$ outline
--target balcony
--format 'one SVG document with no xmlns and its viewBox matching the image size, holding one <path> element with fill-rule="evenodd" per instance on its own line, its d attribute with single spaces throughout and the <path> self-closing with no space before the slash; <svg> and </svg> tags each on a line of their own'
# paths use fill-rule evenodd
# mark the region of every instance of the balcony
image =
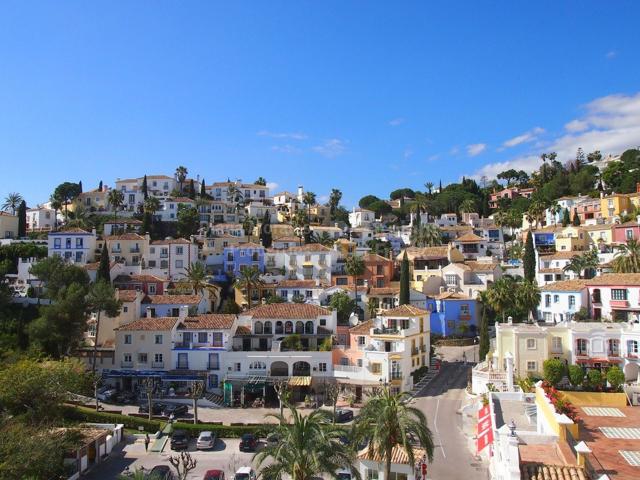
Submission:
<svg viewBox="0 0 640 480">
<path fill-rule="evenodd" d="M 214 363 L 216 364 L 210 363 L 207 364 L 207 369 L 210 370 L 216 370 L 214 371 L 220 370 L 220 366 L 219 363 Z"/>
<path fill-rule="evenodd" d="M 630 304 L 628 300 L 611 300 L 610 302 L 611 308 L 627 308 L 631 305 Z"/>
<path fill-rule="evenodd" d="M 160 369 L 164 368 L 164 362 L 154 362 L 156 361 L 152 362 L 151 367 L 155 369 Z"/>
<path fill-rule="evenodd" d="M 177 363 L 176 366 L 176 370 L 188 370 L 189 368 L 189 367 L 188 363 Z"/>
<path fill-rule="evenodd" d="M 142 250 L 138 247 L 132 247 L 129 249 L 130 253 L 140 253 L 141 251 Z"/>
<path fill-rule="evenodd" d="M 113 247 L 112 246 L 111 253 L 116 253 L 118 254 L 122 252 L 121 248 Z"/>
<path fill-rule="evenodd" d="M 121 361 L 121 368 L 132 368 L 133 366 L 133 362 L 131 361 Z"/>
<path fill-rule="evenodd" d="M 168 253 L 160 253 L 160 258 L 168 258 Z"/>
<path fill-rule="evenodd" d="M 411 349 L 412 356 L 413 355 L 418 355 L 420 353 L 420 349 L 417 347 L 415 347 Z"/>
<path fill-rule="evenodd" d="M 401 333 L 400 329 L 398 328 L 375 328 L 371 329 L 373 330 L 372 334 L 375 335 L 400 335 Z"/>
</svg>

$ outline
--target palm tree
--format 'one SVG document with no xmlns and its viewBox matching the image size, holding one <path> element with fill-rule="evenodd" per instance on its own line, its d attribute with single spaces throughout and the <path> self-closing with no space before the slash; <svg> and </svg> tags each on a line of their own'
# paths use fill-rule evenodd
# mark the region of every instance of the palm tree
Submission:
<svg viewBox="0 0 640 480">
<path fill-rule="evenodd" d="M 104 311 L 107 316 L 113 318 L 120 314 L 120 310 L 121 302 L 115 298 L 115 290 L 108 282 L 101 280 L 92 285 L 91 289 L 87 297 L 87 301 L 92 311 L 96 313 L 96 320 L 95 337 L 92 358 L 92 372 L 96 371 L 96 361 L 99 337 L 99 332 L 101 313 Z"/>
<path fill-rule="evenodd" d="M 475 201 L 469 198 L 463 201 L 459 206 L 459 210 L 461 214 L 466 213 L 471 213 L 476 212 L 477 209 Z"/>
<path fill-rule="evenodd" d="M 175 172 L 176 178 L 180 185 L 180 191 L 182 194 L 183 190 L 183 184 L 186 179 L 188 172 L 187 168 L 183 166 L 178 166 Z"/>
<path fill-rule="evenodd" d="M 12 215 L 15 215 L 18 208 L 20 204 L 23 200 L 23 197 L 19 193 L 15 192 L 10 192 L 5 198 L 4 202 L 2 206 L 2 210 L 6 211 L 10 210 Z"/>
<path fill-rule="evenodd" d="M 369 316 L 369 318 L 373 318 L 376 316 L 378 308 L 378 299 L 376 298 L 369 298 L 367 304 L 367 309 Z"/>
<path fill-rule="evenodd" d="M 239 277 L 235 280 L 234 285 L 237 288 L 246 290 L 248 308 L 251 308 L 251 294 L 253 290 L 258 288 L 264 284 L 260 278 L 260 270 L 255 266 L 245 268 L 241 269 Z"/>
<path fill-rule="evenodd" d="M 342 440 L 347 434 L 346 429 L 332 424 L 331 413 L 325 410 L 316 409 L 307 416 L 302 415 L 295 408 L 290 407 L 290 421 L 282 414 L 269 416 L 277 419 L 279 423 L 274 432 L 279 441 L 277 444 L 269 444 L 259 452 L 254 455 L 261 477 L 276 480 L 282 480 L 286 478 L 293 480 L 310 480 L 324 475 L 333 479 L 338 479 L 337 471 L 349 465 L 353 476 L 359 480 L 360 476 L 358 471 L 352 466 L 355 459 L 355 451 L 344 444 Z"/>
<path fill-rule="evenodd" d="M 531 315 L 535 316 L 535 311 L 540 302 L 541 294 L 537 284 L 535 281 L 531 282 L 525 279 L 518 287 L 516 291 L 516 301 L 521 308 L 528 311 Z"/>
<path fill-rule="evenodd" d="M 309 191 L 304 193 L 303 198 L 303 204 L 307 205 L 307 211 L 308 221 L 310 222 L 311 217 L 310 216 L 310 209 L 312 205 L 315 205 L 316 201 L 316 194 L 312 192 Z"/>
<path fill-rule="evenodd" d="M 570 271 L 575 273 L 578 278 L 583 278 L 583 272 L 587 270 L 592 271 L 599 265 L 598 251 L 595 248 L 583 254 L 572 257 L 562 270 L 565 271 Z"/>
<path fill-rule="evenodd" d="M 365 264 L 363 258 L 354 254 L 347 256 L 345 264 L 345 269 L 348 275 L 353 276 L 354 280 L 355 296 L 355 302 L 356 314 L 358 311 L 358 277 L 364 274 L 365 270 Z"/>
<path fill-rule="evenodd" d="M 144 212 L 150 214 L 152 217 L 160 208 L 160 202 L 158 198 L 156 197 L 151 196 L 146 199 L 143 204 Z"/>
<path fill-rule="evenodd" d="M 385 465 L 385 479 L 391 478 L 392 453 L 395 448 L 399 448 L 405 452 L 408 458 L 410 466 L 414 467 L 416 462 L 414 446 L 413 442 L 417 442 L 426 452 L 428 459 L 432 462 L 434 446 L 432 434 L 427 425 L 427 420 L 425 414 L 417 408 L 409 405 L 409 395 L 406 391 L 396 394 L 392 393 L 388 387 L 384 386 L 365 404 L 356 420 L 354 428 L 356 438 L 355 445 L 365 440 L 370 453 L 381 459 Z"/>
<path fill-rule="evenodd" d="M 194 262 L 186 268 L 186 279 L 190 284 L 193 290 L 193 293 L 197 295 L 197 294 L 202 293 L 204 289 L 208 284 L 205 277 L 207 277 L 205 268 L 203 264 L 199 262 Z"/>
<path fill-rule="evenodd" d="M 529 207 L 526 213 L 527 221 L 531 224 L 535 224 L 534 229 L 537 228 L 543 216 L 546 209 L 544 203 L 538 200 L 534 200 Z"/>
<path fill-rule="evenodd" d="M 618 250 L 613 261 L 613 270 L 617 273 L 640 273 L 640 243 L 634 239 L 630 239 L 626 244 L 622 244 L 618 246 Z"/>
<path fill-rule="evenodd" d="M 117 212 L 119 208 L 121 208 L 124 202 L 124 196 L 123 192 L 114 188 L 108 192 L 107 197 L 107 201 L 111 206 L 114 210 L 114 223 L 117 219 Z"/>
<path fill-rule="evenodd" d="M 512 308 L 514 304 L 514 281 L 512 277 L 504 276 L 495 281 L 487 291 L 486 297 L 489 304 L 494 311 L 501 312 L 503 323 L 505 319 L 507 309 Z"/>
<path fill-rule="evenodd" d="M 334 243 L 334 240 L 329 233 L 325 231 L 324 233 L 323 231 L 320 235 L 314 234 L 316 233 L 312 234 L 312 243 L 317 243 L 328 247 L 332 247 Z"/>
<path fill-rule="evenodd" d="M 57 230 L 58 219 L 57 214 L 61 209 L 62 207 L 62 202 L 56 197 L 52 195 L 50 199 L 51 208 L 54 209 L 54 230 Z"/>
<path fill-rule="evenodd" d="M 422 247 L 437 246 L 442 244 L 442 234 L 439 228 L 433 224 L 429 223 L 427 224 L 422 224 L 413 228 L 411 232 L 410 239 L 412 245 L 418 247 Z"/>
<path fill-rule="evenodd" d="M 427 190 L 429 196 L 433 195 L 432 194 L 432 190 L 434 186 L 434 183 L 429 181 L 424 184 L 424 185 Z"/>
<path fill-rule="evenodd" d="M 559 213 L 563 212 L 563 207 L 555 201 L 549 208 L 551 214 L 553 219 L 553 225 L 557 224 L 556 217 Z"/>
</svg>

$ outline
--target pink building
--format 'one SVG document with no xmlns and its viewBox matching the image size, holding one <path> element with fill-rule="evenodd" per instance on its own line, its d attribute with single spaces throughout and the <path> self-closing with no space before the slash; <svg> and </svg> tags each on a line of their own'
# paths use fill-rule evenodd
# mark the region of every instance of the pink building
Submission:
<svg viewBox="0 0 640 480">
<path fill-rule="evenodd" d="M 497 208 L 500 199 L 508 199 L 512 200 L 519 197 L 524 197 L 530 199 L 535 189 L 531 188 L 508 187 L 498 192 L 494 192 L 490 194 L 489 203 L 490 208 Z"/>
<path fill-rule="evenodd" d="M 580 202 L 573 210 L 577 212 L 582 224 L 588 220 L 602 218 L 601 209 L 601 198 L 594 198 L 586 200 Z"/>
<path fill-rule="evenodd" d="M 617 244 L 626 244 L 630 240 L 640 240 L 640 224 L 636 221 L 630 221 L 625 223 L 612 226 L 613 242 Z"/>
</svg>

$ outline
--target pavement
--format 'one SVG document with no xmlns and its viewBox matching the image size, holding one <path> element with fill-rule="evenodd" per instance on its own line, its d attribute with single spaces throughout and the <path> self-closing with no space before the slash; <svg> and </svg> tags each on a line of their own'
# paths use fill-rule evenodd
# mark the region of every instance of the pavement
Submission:
<svg viewBox="0 0 640 480">
<path fill-rule="evenodd" d="M 477 359 L 477 345 L 467 347 L 444 347 L 438 350 L 443 361 L 440 373 L 429 384 L 416 394 L 412 404 L 423 411 L 427 415 L 428 425 L 433 434 L 435 447 L 433 463 L 428 464 L 428 479 L 466 480 L 487 479 L 489 475 L 487 466 L 480 457 L 475 455 L 474 437 L 475 433 L 475 419 L 465 419 L 461 413 L 463 407 L 473 402 L 466 394 L 467 379 L 472 365 L 464 363 L 462 355 L 464 351 L 466 359 L 473 359 L 474 352 Z"/>
</svg>

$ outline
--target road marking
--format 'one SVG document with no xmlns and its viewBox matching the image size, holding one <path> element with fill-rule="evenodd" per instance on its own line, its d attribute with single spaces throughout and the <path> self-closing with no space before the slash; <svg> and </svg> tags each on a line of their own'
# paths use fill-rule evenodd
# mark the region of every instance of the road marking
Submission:
<svg viewBox="0 0 640 480">
<path fill-rule="evenodd" d="M 437 434 L 440 441 L 440 447 L 442 451 L 443 456 L 446 460 L 446 454 L 442 444 L 442 438 L 439 433 L 439 431 L 437 425 L 437 418 L 439 407 L 440 398 L 437 399 L 436 409 L 434 417 L 434 428 Z"/>
</svg>

